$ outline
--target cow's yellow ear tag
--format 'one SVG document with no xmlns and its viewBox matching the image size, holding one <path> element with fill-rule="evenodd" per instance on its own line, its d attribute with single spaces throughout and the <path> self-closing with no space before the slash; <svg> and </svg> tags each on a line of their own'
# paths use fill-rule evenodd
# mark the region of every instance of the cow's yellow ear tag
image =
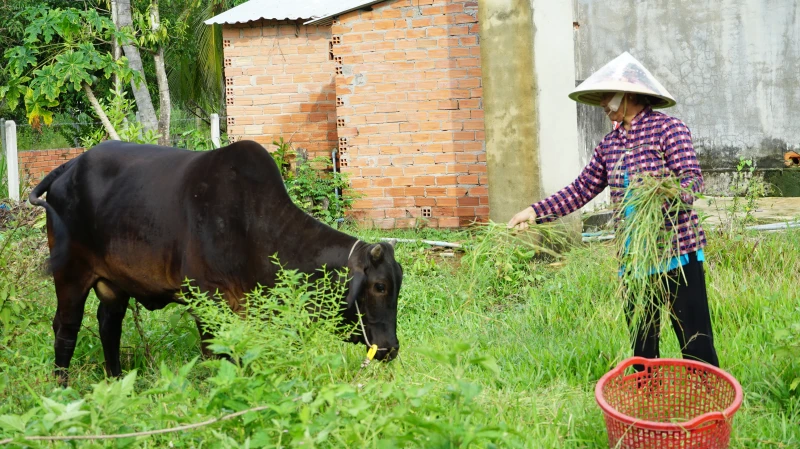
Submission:
<svg viewBox="0 0 800 449">
<path fill-rule="evenodd" d="M 368 359 L 371 360 L 373 359 L 377 352 L 378 348 L 379 347 L 375 344 L 373 344 L 368 351 L 367 356 Z"/>
</svg>

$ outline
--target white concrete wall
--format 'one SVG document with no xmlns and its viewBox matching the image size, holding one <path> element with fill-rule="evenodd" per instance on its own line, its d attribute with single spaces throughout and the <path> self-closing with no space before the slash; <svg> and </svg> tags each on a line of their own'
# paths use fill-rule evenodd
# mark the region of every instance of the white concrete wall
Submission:
<svg viewBox="0 0 800 449">
<path fill-rule="evenodd" d="M 572 5 L 570 1 L 531 0 L 534 25 L 534 68 L 537 79 L 537 101 L 539 124 L 539 138 L 542 196 L 549 196 L 574 181 L 588 160 L 584 158 L 582 148 L 579 144 L 577 121 L 577 104 L 567 96 L 575 87 L 575 66 Z M 605 201 L 606 191 L 586 207 L 590 209 L 598 202 Z"/>
</svg>

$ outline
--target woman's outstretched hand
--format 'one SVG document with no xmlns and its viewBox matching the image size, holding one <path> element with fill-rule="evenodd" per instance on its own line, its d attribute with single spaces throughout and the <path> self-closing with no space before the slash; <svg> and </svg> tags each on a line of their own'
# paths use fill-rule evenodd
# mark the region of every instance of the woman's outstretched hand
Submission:
<svg viewBox="0 0 800 449">
<path fill-rule="evenodd" d="M 521 211 L 514 215 L 511 220 L 507 223 L 508 228 L 516 228 L 520 230 L 527 229 L 530 223 L 534 222 L 537 216 L 533 208 L 529 206 L 529 207 Z"/>
</svg>

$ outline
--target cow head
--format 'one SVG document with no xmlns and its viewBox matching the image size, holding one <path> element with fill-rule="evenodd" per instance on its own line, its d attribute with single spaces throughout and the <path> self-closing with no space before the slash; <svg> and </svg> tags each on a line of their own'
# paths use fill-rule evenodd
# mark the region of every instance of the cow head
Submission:
<svg viewBox="0 0 800 449">
<path fill-rule="evenodd" d="M 348 261 L 350 280 L 346 299 L 347 309 L 347 316 L 353 316 L 357 322 L 356 303 L 361 314 L 367 338 L 370 344 L 376 344 L 379 349 L 374 357 L 379 360 L 390 361 L 396 357 L 399 351 L 399 344 L 396 332 L 396 322 L 398 297 L 402 282 L 403 273 L 401 265 L 395 260 L 393 247 L 385 242 L 375 244 L 359 244 L 354 250 Z M 360 324 L 350 337 L 350 342 L 366 344 Z"/>
</svg>

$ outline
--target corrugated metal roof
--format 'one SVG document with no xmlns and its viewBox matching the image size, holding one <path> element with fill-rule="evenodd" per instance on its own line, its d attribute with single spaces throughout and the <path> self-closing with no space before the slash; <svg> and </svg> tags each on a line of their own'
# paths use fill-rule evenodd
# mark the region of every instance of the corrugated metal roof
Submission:
<svg viewBox="0 0 800 449">
<path fill-rule="evenodd" d="M 366 7 L 386 0 L 250 0 L 205 21 L 206 25 L 217 24 L 227 24 L 244 23 L 263 19 L 272 20 L 287 20 L 310 19 L 306 24 L 319 24 L 330 23 L 335 16 Z"/>
<path fill-rule="evenodd" d="M 340 15 L 376 4 L 386 0 L 374 0 L 366 1 L 362 0 L 357 2 L 350 2 L 344 1 L 334 2 L 339 4 L 339 7 L 334 11 L 323 16 L 316 18 L 304 23 L 307 25 L 323 25 L 330 24 L 336 16 Z M 350 3 L 350 5 L 346 4 Z"/>
</svg>

